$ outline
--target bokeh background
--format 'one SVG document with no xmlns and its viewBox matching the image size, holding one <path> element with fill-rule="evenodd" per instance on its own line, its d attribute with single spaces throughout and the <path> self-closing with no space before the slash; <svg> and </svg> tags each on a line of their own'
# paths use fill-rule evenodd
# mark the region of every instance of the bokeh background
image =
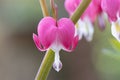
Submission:
<svg viewBox="0 0 120 80">
<path fill-rule="evenodd" d="M 36 33 L 36 31 L 38 23 L 43 16 L 42 15 L 41 9 L 38 0 L 0 0 L 0 80 L 34 80 L 35 77 L 38 69 L 45 54 L 45 52 L 39 52 L 34 43 L 32 39 L 32 33 Z M 92 42 L 88 42 L 84 39 L 80 41 L 77 47 L 73 52 L 69 53 L 65 52 L 66 51 L 61 51 L 60 56 L 61 54 L 61 60 L 63 64 L 63 66 L 62 70 L 58 73 L 54 70 L 52 69 L 48 77 L 48 80 L 120 80 L 120 53 L 119 48 L 120 50 L 120 44 L 114 40 L 111 34 L 110 29 L 110 25 L 106 19 L 106 28 L 104 31 L 100 31 L 97 24 L 97 19 L 94 25 L 95 25 L 95 32 L 94 37 Z M 68 17 L 68 15 L 64 8 L 64 0 L 55 0 L 58 5 L 58 12 L 59 18 L 64 17 Z"/>
</svg>

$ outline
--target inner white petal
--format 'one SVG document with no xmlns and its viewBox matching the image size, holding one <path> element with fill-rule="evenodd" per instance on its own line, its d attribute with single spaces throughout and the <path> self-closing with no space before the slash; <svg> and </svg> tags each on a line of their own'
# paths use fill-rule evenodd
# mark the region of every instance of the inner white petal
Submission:
<svg viewBox="0 0 120 80">
<path fill-rule="evenodd" d="M 84 21 L 85 21 L 87 33 L 87 35 L 85 35 L 87 41 L 92 41 L 94 32 L 94 27 L 92 23 L 89 18 L 85 17 Z"/>
<path fill-rule="evenodd" d="M 53 68 L 58 72 L 61 70 L 62 66 L 62 64 L 60 60 L 59 52 L 55 52 L 55 57 L 53 65 Z"/>
<path fill-rule="evenodd" d="M 77 24 L 77 28 L 76 32 L 78 35 L 80 40 L 81 38 L 82 40 L 83 35 L 86 34 L 85 25 L 83 21 L 81 20 L 79 20 Z"/>
<path fill-rule="evenodd" d="M 84 20 L 80 20 L 78 21 L 77 30 L 77 35 L 78 33 L 80 40 L 82 37 L 83 35 L 85 37 L 87 41 L 91 41 L 93 37 L 94 29 L 93 25 L 89 18 L 85 17 Z"/>
<path fill-rule="evenodd" d="M 58 72 L 61 70 L 62 66 L 62 62 L 60 61 L 60 57 L 59 52 L 62 48 L 62 46 L 60 42 L 58 37 L 56 37 L 56 39 L 53 44 L 52 44 L 50 48 L 55 52 L 55 56 L 53 66 L 54 69 Z"/>
<path fill-rule="evenodd" d="M 112 22 L 111 29 L 112 34 L 120 43 L 120 18 L 117 18 L 119 19 L 115 22 Z"/>
</svg>

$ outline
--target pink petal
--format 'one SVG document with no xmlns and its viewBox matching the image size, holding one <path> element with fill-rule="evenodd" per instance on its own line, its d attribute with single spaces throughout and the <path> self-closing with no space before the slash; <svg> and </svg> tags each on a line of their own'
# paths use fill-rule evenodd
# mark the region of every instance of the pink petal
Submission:
<svg viewBox="0 0 120 80">
<path fill-rule="evenodd" d="M 60 41 L 63 46 L 67 48 L 70 47 L 70 46 L 72 43 L 74 36 L 75 32 L 75 28 L 74 24 L 70 19 L 66 18 L 63 18 L 58 21 L 58 26 L 59 32 L 58 33 Z"/>
<path fill-rule="evenodd" d="M 101 5 L 101 1 L 103 0 L 92 0 L 94 4 L 100 7 Z"/>
<path fill-rule="evenodd" d="M 101 6 L 102 6 L 103 11 L 104 11 L 108 14 L 109 18 L 113 21 L 116 21 L 117 19 L 117 11 L 118 13 L 120 3 L 119 0 L 102 0 Z"/>
<path fill-rule="evenodd" d="M 44 51 L 48 48 L 46 46 L 46 48 L 41 44 L 39 39 L 37 35 L 33 33 L 33 39 L 36 46 L 40 51 Z"/>
<path fill-rule="evenodd" d="M 74 37 L 74 38 L 71 45 L 68 47 L 63 48 L 64 50 L 69 52 L 73 51 L 76 47 L 78 43 L 79 39 L 79 37 L 78 36 Z"/>
<path fill-rule="evenodd" d="M 92 22 L 94 22 L 97 16 L 97 15 L 101 13 L 100 6 L 96 5 L 98 4 L 92 1 L 89 5 L 88 7 L 83 14 L 81 18 L 83 19 L 87 16 Z"/>
<path fill-rule="evenodd" d="M 51 17 L 46 17 L 44 18 L 40 21 L 40 22 L 38 26 L 38 35 L 41 40 L 40 40 L 43 46 L 47 47 L 51 46 L 51 44 L 55 41 L 57 33 L 56 21 Z"/>
<path fill-rule="evenodd" d="M 66 11 L 67 10 L 70 15 L 72 15 L 72 14 L 75 10 L 79 4 L 81 0 L 65 0 L 65 5 L 64 3 L 65 7 Z"/>
</svg>

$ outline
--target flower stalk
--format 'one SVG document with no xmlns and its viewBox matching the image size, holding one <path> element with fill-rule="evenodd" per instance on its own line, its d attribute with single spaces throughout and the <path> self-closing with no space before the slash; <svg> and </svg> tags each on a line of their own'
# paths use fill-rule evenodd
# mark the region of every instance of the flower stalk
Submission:
<svg viewBox="0 0 120 80">
<path fill-rule="evenodd" d="M 35 80 L 46 80 L 51 68 L 53 64 L 55 55 L 54 50 L 53 52 L 50 48 L 46 53 L 46 54 L 42 62 L 36 77 Z M 91 0 L 82 0 L 81 4 L 80 4 L 76 10 L 70 18 L 73 22 L 75 24 L 76 24 L 82 14 L 85 10 L 89 4 Z M 46 17 L 44 16 L 49 16 L 48 10 L 47 7 L 45 0 L 38 0 L 40 1 L 41 9 L 42 7 L 43 16 Z"/>
<path fill-rule="evenodd" d="M 58 10 L 57 6 L 54 2 L 54 0 L 50 0 L 51 7 L 52 13 L 53 18 L 56 20 L 57 20 L 58 12 L 57 14 Z"/>
<path fill-rule="evenodd" d="M 52 66 L 54 59 L 54 53 L 51 49 L 47 51 L 43 60 L 39 69 L 36 77 L 35 80 L 46 80 Z"/>
<path fill-rule="evenodd" d="M 73 22 L 75 25 L 79 19 L 88 6 L 90 4 L 91 0 L 82 0 L 82 1 L 79 5 L 77 9 L 75 11 L 71 17 L 70 15 L 70 18 Z"/>
<path fill-rule="evenodd" d="M 43 14 L 44 18 L 45 16 L 49 16 L 48 10 L 46 2 L 46 0 L 39 0 Z"/>
</svg>

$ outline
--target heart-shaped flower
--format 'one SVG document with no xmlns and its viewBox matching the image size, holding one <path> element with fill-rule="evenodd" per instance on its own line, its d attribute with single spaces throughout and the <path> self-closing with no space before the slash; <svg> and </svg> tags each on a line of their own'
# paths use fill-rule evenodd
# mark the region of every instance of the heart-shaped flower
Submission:
<svg viewBox="0 0 120 80">
<path fill-rule="evenodd" d="M 59 53 L 60 50 L 62 49 L 69 52 L 75 49 L 76 46 L 78 42 L 78 36 L 75 36 L 75 30 L 74 23 L 68 18 L 61 18 L 60 20 L 56 21 L 54 18 L 50 17 L 46 17 L 44 18 L 39 22 L 38 27 L 38 36 L 35 34 L 33 34 L 33 39 L 37 47 L 40 51 L 45 51 L 49 49 L 52 49 L 55 53 L 55 57 L 53 65 L 53 68 L 57 71 L 58 71 L 62 68 L 62 64 L 60 60 Z"/>
</svg>

